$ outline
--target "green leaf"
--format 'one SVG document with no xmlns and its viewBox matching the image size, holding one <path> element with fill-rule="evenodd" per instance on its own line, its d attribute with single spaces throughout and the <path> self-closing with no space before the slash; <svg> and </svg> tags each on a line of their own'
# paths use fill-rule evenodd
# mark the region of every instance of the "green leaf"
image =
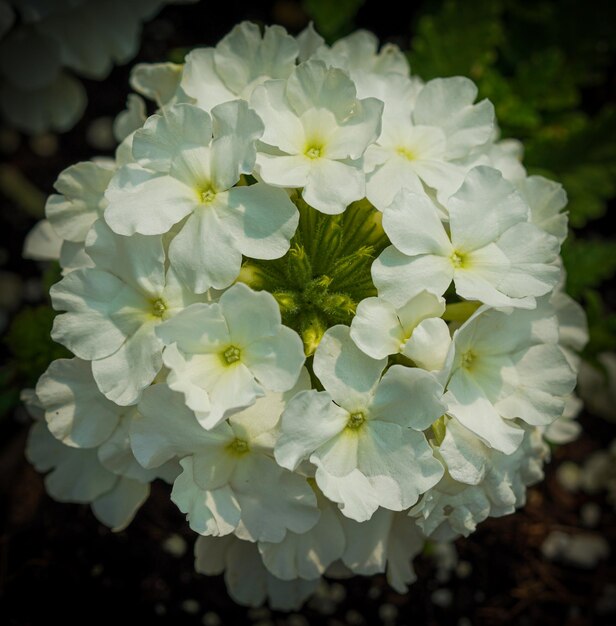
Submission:
<svg viewBox="0 0 616 626">
<path fill-rule="evenodd" d="M 587 290 L 584 294 L 584 303 L 588 319 L 589 333 L 589 342 L 583 351 L 583 356 L 591 361 L 595 360 L 597 355 L 605 351 L 616 351 L 616 314 L 608 311 L 606 306 L 599 292 L 595 290 Z"/>
<path fill-rule="evenodd" d="M 348 33 L 352 29 L 354 18 L 360 8 L 363 4 L 365 0 L 336 0 L 336 2 L 331 2 L 331 0 L 304 0 L 303 7 L 307 14 L 313 19 L 317 31 L 321 33 L 330 43 L 337 38 Z"/>
<path fill-rule="evenodd" d="M 497 0 L 490 2 L 479 0 L 447 0 L 437 14 L 420 17 L 409 56 L 412 72 L 427 80 L 437 77 L 460 75 L 468 76 L 476 80 L 482 76 L 488 67 L 494 63 L 497 57 L 496 49 L 503 37 L 500 19 L 502 11 L 502 2 Z"/>
<path fill-rule="evenodd" d="M 616 108 L 606 107 L 596 118 L 582 122 L 578 116 L 574 128 L 561 127 L 561 133 L 544 133 L 534 141 L 527 142 L 525 163 L 531 172 L 543 174 L 562 182 L 569 196 L 568 207 L 571 225 L 576 228 L 582 227 L 590 220 L 599 218 L 605 214 L 607 201 L 616 195 L 616 131 Z"/>
<path fill-rule="evenodd" d="M 52 326 L 55 313 L 49 306 L 28 307 L 21 311 L 15 316 L 4 340 L 5 343 L 13 355 L 11 362 L 19 383 L 25 386 L 33 386 L 39 377 L 54 359 L 72 356 L 67 350 L 53 341 L 50 336 Z"/>
<path fill-rule="evenodd" d="M 577 299 L 584 294 L 586 290 L 598 287 L 603 282 L 613 277 L 616 273 L 616 245 L 613 241 L 597 239 L 574 239 L 565 241 L 562 251 L 563 260 L 567 274 L 567 280 L 566 287 L 567 291 L 572 297 Z"/>
</svg>

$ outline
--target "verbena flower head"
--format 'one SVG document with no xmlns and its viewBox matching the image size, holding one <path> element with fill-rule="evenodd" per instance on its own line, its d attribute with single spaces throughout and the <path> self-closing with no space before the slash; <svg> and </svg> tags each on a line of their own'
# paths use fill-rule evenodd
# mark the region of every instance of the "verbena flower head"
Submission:
<svg viewBox="0 0 616 626">
<path fill-rule="evenodd" d="M 301 605 L 323 575 L 383 572 L 400 592 L 416 578 L 410 562 L 428 537 L 445 542 L 470 533 L 485 518 L 509 513 L 524 503 L 526 487 L 540 479 L 547 450 L 543 435 L 563 440 L 570 436 L 577 355 L 586 340 L 585 318 L 563 291 L 559 249 L 566 233 L 565 195 L 559 184 L 524 173 L 515 144 L 498 142 L 493 109 L 468 78 L 457 77 L 424 82 L 412 76 L 401 50 L 360 31 L 328 47 L 311 27 L 295 39 L 278 26 L 264 29 L 242 22 L 215 47 L 191 51 L 184 66 L 137 66 L 130 81 L 136 91 L 115 126 L 121 141 L 115 161 L 79 163 L 61 174 L 47 206 L 47 221 L 30 237 L 29 250 L 43 240 L 42 256 L 59 256 L 64 278 L 51 291 L 56 317 L 52 336 L 76 355 L 51 364 L 28 401 L 39 418 L 29 439 L 28 456 L 47 477 L 49 493 L 60 500 L 90 502 L 98 518 L 116 528 L 124 527 L 146 496 L 148 482 L 159 475 L 172 483 L 170 496 L 199 536 L 195 553 L 198 572 L 225 574 L 230 593 L 238 602 L 289 609 Z M 155 101 L 158 110 L 146 119 L 142 96 Z"/>
</svg>

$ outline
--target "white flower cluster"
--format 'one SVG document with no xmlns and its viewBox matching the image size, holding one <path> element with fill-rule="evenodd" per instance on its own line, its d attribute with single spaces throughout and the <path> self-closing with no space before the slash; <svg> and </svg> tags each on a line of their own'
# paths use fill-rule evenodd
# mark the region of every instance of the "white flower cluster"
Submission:
<svg viewBox="0 0 616 626">
<path fill-rule="evenodd" d="M 196 546 L 196 569 L 209 575 L 224 572 L 231 595 L 240 603 L 295 608 L 313 591 L 320 577 L 384 572 L 398 592 L 414 579 L 411 561 L 429 537 L 442 542 L 471 533 L 484 518 L 509 514 L 524 503 L 526 487 L 541 478 L 549 427 L 560 442 L 574 431 L 572 394 L 580 349 L 586 341 L 584 314 L 562 291 L 559 248 L 566 234 L 565 193 L 560 185 L 524 172 L 516 142 L 497 141 L 493 106 L 486 100 L 476 103 L 477 89 L 469 79 L 457 77 L 425 82 L 411 76 L 403 53 L 391 44 L 380 49 L 372 34 L 359 31 L 328 48 L 310 26 L 296 39 L 277 26 L 264 29 L 242 22 L 215 47 L 191 51 L 184 66 L 137 66 L 131 83 L 141 95 L 155 101 L 159 111 L 145 120 L 142 96 L 134 95 L 115 127 L 124 138 L 115 160 L 78 163 L 61 174 L 47 205 L 47 219 L 30 238 L 29 249 L 45 238 L 60 259 L 64 278 L 50 290 L 57 316 L 52 336 L 76 355 L 52 363 L 29 399 L 41 416 L 29 439 L 28 456 L 47 476 L 48 491 L 57 499 L 91 503 L 97 517 L 115 528 L 125 527 L 147 495 L 149 482 L 159 476 L 173 483 L 171 497 L 199 537 Z"/>
<path fill-rule="evenodd" d="M 30 133 L 40 133 L 48 130 L 65 131 L 71 128 L 81 116 L 86 104 L 86 96 L 83 84 L 70 72 L 89 79 L 102 80 L 108 75 L 114 64 L 124 64 L 134 57 L 138 50 L 142 23 L 155 15 L 165 4 L 195 2 L 194 0 L 0 0 L 0 111 L 9 124 Z"/>
</svg>

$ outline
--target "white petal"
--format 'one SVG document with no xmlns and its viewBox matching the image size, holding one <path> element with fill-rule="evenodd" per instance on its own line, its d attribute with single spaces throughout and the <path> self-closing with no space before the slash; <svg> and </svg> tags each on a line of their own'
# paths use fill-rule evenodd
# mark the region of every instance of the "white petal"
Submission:
<svg viewBox="0 0 616 626">
<path fill-rule="evenodd" d="M 329 499 L 338 504 L 343 515 L 358 522 L 364 522 L 370 519 L 379 506 L 379 498 L 377 492 L 367 478 L 357 469 L 343 477 L 334 476 L 330 474 L 321 467 L 317 465 L 315 477 L 318 486 Z"/>
<path fill-rule="evenodd" d="M 141 322 L 140 315 L 144 301 L 127 285 L 111 274 L 94 269 L 79 269 L 71 272 L 51 288 L 50 292 L 55 309 L 69 311 L 56 317 L 52 331 L 52 338 L 67 347 L 79 357 L 88 360 L 106 357 L 116 351 L 124 342 L 127 337 L 138 329 Z M 120 318 L 113 313 L 120 310 L 128 314 Z"/>
<path fill-rule="evenodd" d="M 313 160 L 302 195 L 304 199 L 309 205 L 326 214 L 340 214 L 353 202 L 362 198 L 365 194 L 365 183 L 363 171 L 359 167 L 325 158 Z"/>
<path fill-rule="evenodd" d="M 231 232 L 228 230 L 225 222 L 213 207 L 197 207 L 170 244 L 169 253 L 170 262 L 180 279 L 197 293 L 203 293 L 212 287 L 219 289 L 227 288 L 238 276 L 241 264 L 241 253 L 237 248 Z"/>
<path fill-rule="evenodd" d="M 383 227 L 394 246 L 401 252 L 410 256 L 424 254 L 430 254 L 442 256 L 449 256 L 453 250 L 451 244 L 439 217 L 438 211 L 434 203 L 424 195 L 419 195 L 404 189 L 396 196 L 392 204 L 383 211 Z"/>
<path fill-rule="evenodd" d="M 191 104 L 182 103 L 166 107 L 147 119 L 142 129 L 136 131 L 133 140 L 133 155 L 136 161 L 149 169 L 162 172 L 168 172 L 173 159 L 182 149 L 192 146 L 208 146 L 212 136 L 212 126 L 211 119 L 207 112 L 200 108 Z"/>
<path fill-rule="evenodd" d="M 405 339 L 405 334 L 395 309 L 393 305 L 384 299 L 372 297 L 363 299 L 357 307 L 355 316 L 352 321 L 350 329 L 350 336 L 358 347 L 369 356 L 375 359 L 382 359 L 391 354 L 397 354 Z"/>
<path fill-rule="evenodd" d="M 93 379 L 90 363 L 75 358 L 71 359 L 58 359 L 52 363 L 37 382 L 36 393 L 45 410 L 45 415 L 51 434 L 68 446 L 82 448 L 91 448 L 100 445 L 111 435 L 118 423 L 120 415 L 120 409 L 101 395 Z"/>
<path fill-rule="evenodd" d="M 440 318 L 429 318 L 422 321 L 413 331 L 411 336 L 404 346 L 402 353 L 416 363 L 420 367 L 432 371 L 440 370 L 444 365 L 451 341 L 449 329 L 446 322 Z"/>
<path fill-rule="evenodd" d="M 65 169 L 60 175 L 53 186 L 62 195 L 52 194 L 46 203 L 45 212 L 54 229 L 63 239 L 76 242 L 84 241 L 87 233 L 94 222 L 101 216 L 106 204 L 104 193 L 115 171 L 114 161 L 100 160 L 101 161 L 82 162 Z"/>
<path fill-rule="evenodd" d="M 169 102 L 175 94 L 182 76 L 183 65 L 167 62 L 165 63 L 141 63 L 134 65 L 131 71 L 129 82 L 131 86 L 135 91 L 156 103 L 159 107 Z"/>
<path fill-rule="evenodd" d="M 130 436 L 132 448 L 136 458 L 146 468 L 157 467 L 176 457 L 182 457 L 198 452 L 208 451 L 225 445 L 226 442 L 234 440 L 230 429 L 225 426 L 213 431 L 206 431 L 198 422 L 194 414 L 184 403 L 182 395 L 173 391 L 166 384 L 157 384 L 148 388 L 142 396 L 139 406 L 139 414 L 132 420 Z"/>
<path fill-rule="evenodd" d="M 162 366 L 162 343 L 154 332 L 155 322 L 144 323 L 132 336 L 131 335 L 113 355 L 92 362 L 92 373 L 101 392 L 110 400 L 121 406 L 130 405 L 138 401 L 142 391 L 152 382 Z"/>
<path fill-rule="evenodd" d="M 480 483 L 491 463 L 490 452 L 481 440 L 463 426 L 455 418 L 448 421 L 446 425 L 445 437 L 439 447 L 440 453 L 446 464 L 448 472 L 454 480 L 466 484 L 476 485 Z"/>
<path fill-rule="evenodd" d="M 411 163 L 406 159 L 398 155 L 384 156 L 387 160 L 368 175 L 366 182 L 366 197 L 378 210 L 383 211 L 392 204 L 397 194 L 403 189 L 418 194 L 424 194 L 424 188 Z M 367 150 L 366 156 L 378 157 L 374 146 Z"/>
<path fill-rule="evenodd" d="M 386 359 L 375 360 L 371 358 L 359 350 L 351 338 L 348 326 L 338 325 L 327 330 L 322 339 L 315 353 L 313 367 L 316 375 L 336 403 L 351 412 L 364 408 L 369 404 L 376 385 L 386 364 Z"/>
<path fill-rule="evenodd" d="M 207 304 L 203 303 L 194 303 L 156 327 L 156 335 L 167 345 L 176 343 L 179 349 L 185 353 L 218 352 L 230 341 L 227 322 L 218 303 Z"/>
<path fill-rule="evenodd" d="M 174 483 L 171 495 L 171 499 L 186 516 L 192 530 L 202 535 L 222 536 L 233 532 L 240 520 L 240 510 L 231 488 L 227 486 L 211 491 L 201 489 L 194 480 L 192 458 L 186 457 L 180 461 L 183 470 Z"/>
<path fill-rule="evenodd" d="M 448 141 L 448 154 L 450 158 L 459 158 L 465 156 L 471 148 L 481 145 L 490 139 L 494 125 L 494 106 L 486 99 L 477 104 L 473 104 L 477 94 L 477 88 L 472 81 L 463 77 L 451 77 L 449 78 L 439 78 L 429 81 L 417 96 L 413 116 L 415 123 L 441 127 L 445 131 Z"/>
<path fill-rule="evenodd" d="M 425 430 L 446 411 L 446 406 L 442 400 L 443 390 L 441 385 L 433 375 L 419 368 L 410 368 L 400 365 L 393 365 L 388 369 L 377 388 L 375 396 L 370 408 L 370 418 L 394 423 L 417 430 Z"/>
<path fill-rule="evenodd" d="M 150 491 L 149 484 L 123 477 L 116 484 L 114 488 L 100 496 L 92 502 L 92 510 L 97 519 L 109 527 L 115 532 L 125 529 L 132 521 L 137 511 L 148 498 Z"/>
<path fill-rule="evenodd" d="M 547 425 L 563 414 L 566 396 L 572 391 L 575 384 L 575 376 L 561 350 L 557 346 L 539 345 L 531 347 L 512 356 L 519 378 L 514 392 L 503 400 L 496 403 L 496 407 L 503 416 L 509 418 L 519 417 L 531 425 Z"/>
<path fill-rule="evenodd" d="M 258 259 L 275 259 L 284 255 L 288 250 L 299 221 L 299 213 L 285 190 L 272 187 L 262 183 L 249 186 L 237 187 L 229 191 L 229 211 L 237 216 L 237 220 L 229 221 L 227 225 L 237 247 L 243 255 Z"/>
<path fill-rule="evenodd" d="M 333 403 L 330 395 L 325 392 L 300 391 L 288 404 L 282 416 L 280 425 L 281 431 L 275 450 L 275 459 L 281 466 L 294 471 L 302 460 L 308 458 L 313 451 L 334 437 L 345 428 L 348 420 L 348 413 Z"/>
<path fill-rule="evenodd" d="M 185 92 L 197 101 L 198 106 L 208 111 L 216 105 L 236 98 L 235 94 L 223 83 L 216 71 L 214 61 L 214 48 L 197 48 L 189 53 L 186 57 L 183 73 L 180 85 Z"/>
<path fill-rule="evenodd" d="M 356 102 L 356 90 L 354 84 L 346 73 L 336 68 L 328 68 L 323 62 L 311 60 L 303 63 L 296 68 L 287 81 L 286 90 L 286 95 L 293 108 L 298 115 L 315 108 L 323 108 L 333 112 L 341 122 L 348 116 Z"/>
<path fill-rule="evenodd" d="M 251 343 L 245 350 L 245 363 L 259 382 L 268 390 L 281 392 L 290 389 L 296 382 L 305 360 L 302 340 L 295 331 L 285 326 L 281 326 L 276 336 L 269 338 L 264 338 Z"/>
<path fill-rule="evenodd" d="M 289 531 L 280 543 L 263 542 L 259 543 L 259 551 L 263 559 L 263 563 L 272 574 L 283 580 L 292 580 L 299 578 L 310 580 L 319 578 L 331 564 L 342 556 L 345 544 L 345 535 L 335 507 L 332 503 L 317 492 L 317 499 L 320 511 L 319 519 L 315 526 L 305 533 L 297 534 Z"/>
<path fill-rule="evenodd" d="M 394 306 L 401 307 L 422 291 L 428 289 L 438 296 L 444 294 L 453 277 L 454 269 L 449 259 L 442 256 L 428 254 L 412 257 L 406 256 L 391 246 L 383 251 L 373 263 L 371 270 L 373 280 L 380 296 L 391 302 Z"/>
<path fill-rule="evenodd" d="M 106 198 L 109 204 L 105 210 L 105 220 L 116 233 L 124 235 L 140 234 L 153 235 L 166 233 L 171 227 L 193 211 L 198 205 L 197 192 L 169 175 L 157 175 L 140 168 L 136 165 L 130 165 L 120 168 L 110 183 L 106 193 Z"/>
<path fill-rule="evenodd" d="M 232 487 L 241 509 L 241 521 L 235 533 L 241 539 L 252 541 L 268 541 L 276 543 L 282 540 L 288 530 L 298 533 L 305 532 L 314 526 L 318 519 L 319 515 L 315 496 L 305 477 L 287 471 L 278 466 L 274 460 L 259 454 L 245 456 L 239 463 L 232 481 Z"/>
<path fill-rule="evenodd" d="M 510 454 L 518 448 L 523 438 L 524 431 L 513 423 L 505 420 L 501 417 L 478 384 L 470 375 L 463 371 L 458 371 L 452 377 L 448 385 L 446 397 L 448 404 L 448 412 L 459 420 L 461 424 L 476 434 L 489 446 L 506 454 Z"/>
<path fill-rule="evenodd" d="M 450 217 L 451 239 L 456 250 L 467 252 L 481 248 L 495 241 L 508 229 L 518 223 L 527 221 L 529 208 L 512 184 L 505 180 L 497 170 L 482 165 L 473 169 L 468 173 L 462 186 L 447 202 Z"/>
<path fill-rule="evenodd" d="M 377 492 L 380 505 L 391 510 L 403 510 L 414 504 L 420 495 L 435 485 L 443 475 L 444 470 L 439 461 L 434 457 L 433 452 L 423 433 L 379 420 L 371 420 L 366 423 L 365 432 L 359 437 L 358 468 L 369 480 Z"/>
<path fill-rule="evenodd" d="M 259 176 L 267 183 L 274 186 L 295 188 L 302 187 L 306 184 L 310 173 L 311 165 L 311 160 L 303 155 L 285 156 L 274 155 L 261 152 L 257 156 L 256 166 Z"/>
<path fill-rule="evenodd" d="M 59 260 L 60 257 L 63 240 L 56 232 L 46 218 L 36 223 L 28 233 L 24 241 L 23 252 L 23 257 L 27 259 L 40 260 Z"/>
</svg>

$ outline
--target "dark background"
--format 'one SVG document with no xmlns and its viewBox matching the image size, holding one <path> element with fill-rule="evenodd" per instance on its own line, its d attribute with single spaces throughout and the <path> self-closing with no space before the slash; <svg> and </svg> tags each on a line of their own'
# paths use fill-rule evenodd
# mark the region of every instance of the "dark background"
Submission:
<svg viewBox="0 0 616 626">
<path fill-rule="evenodd" d="M 0 623 L 13 625 L 43 624 L 56 619 L 64 623 L 215 624 L 214 611 L 222 624 L 272 626 L 410 624 L 470 626 L 506 624 L 584 626 L 594 624 L 616 625 L 616 612 L 604 611 L 616 580 L 616 563 L 613 556 L 588 571 L 544 560 L 540 548 L 549 531 L 583 532 L 579 509 L 589 500 L 601 506 L 601 519 L 592 532 L 602 534 L 614 547 L 616 514 L 603 493 L 592 496 L 567 493 L 555 478 L 556 469 L 564 460 L 581 463 L 616 437 L 614 425 L 584 411 L 580 419 L 584 431 L 579 440 L 555 450 L 544 483 L 529 490 L 527 506 L 515 515 L 486 521 L 469 539 L 456 542 L 460 559 L 471 564 L 470 574 L 452 573 L 448 581 L 438 581 L 433 559 L 428 554 L 415 561 L 419 580 L 405 596 L 391 592 L 382 576 L 345 580 L 328 601 L 309 602 L 298 616 L 239 608 L 228 598 L 222 578 L 195 575 L 191 551 L 195 536 L 169 499 L 169 487 L 154 483 L 152 496 L 126 531 L 114 534 L 96 521 L 87 506 L 57 504 L 45 494 L 42 479 L 22 456 L 29 421 L 15 399 L 21 387 L 33 384 L 57 350 L 46 341 L 51 319 L 40 274 L 53 281 L 53 269 L 20 258 L 23 238 L 37 218 L 20 208 L 5 190 L 0 196 L 1 271 L 18 283 L 18 297 L 8 308 L 11 323 L 0 347 Z M 448 72 L 469 74 L 496 103 L 504 134 L 525 139 L 528 168 L 562 179 L 572 199 L 571 218 L 576 231 L 564 252 L 570 274 L 569 291 L 586 305 L 591 317 L 592 339 L 587 358 L 616 346 L 613 275 L 616 258 L 608 203 L 613 203 L 616 162 L 613 107 L 615 87 L 613 2 L 515 2 L 453 2 L 432 1 L 399 3 L 388 0 L 367 0 L 355 13 L 353 0 L 334 3 L 292 1 L 252 2 L 204 0 L 196 5 L 168 7 L 144 27 L 142 47 L 133 63 L 182 58 L 182 48 L 214 44 L 242 19 L 283 24 L 294 35 L 313 17 L 333 38 L 356 26 L 374 31 L 380 38 L 414 50 L 410 60 L 425 78 Z M 117 114 L 125 106 L 131 65 L 117 68 L 101 83 L 84 80 L 90 102 L 83 118 L 70 132 L 50 138 L 29 138 L 2 128 L 4 162 L 15 168 L 46 197 L 61 169 L 106 151 L 93 148 L 87 139 L 93 120 Z M 163 550 L 160 544 L 175 532 L 187 540 L 188 551 L 179 559 Z M 503 38 L 489 50 L 491 10 Z M 451 602 L 434 602 L 434 590 L 450 590 Z"/>
</svg>

